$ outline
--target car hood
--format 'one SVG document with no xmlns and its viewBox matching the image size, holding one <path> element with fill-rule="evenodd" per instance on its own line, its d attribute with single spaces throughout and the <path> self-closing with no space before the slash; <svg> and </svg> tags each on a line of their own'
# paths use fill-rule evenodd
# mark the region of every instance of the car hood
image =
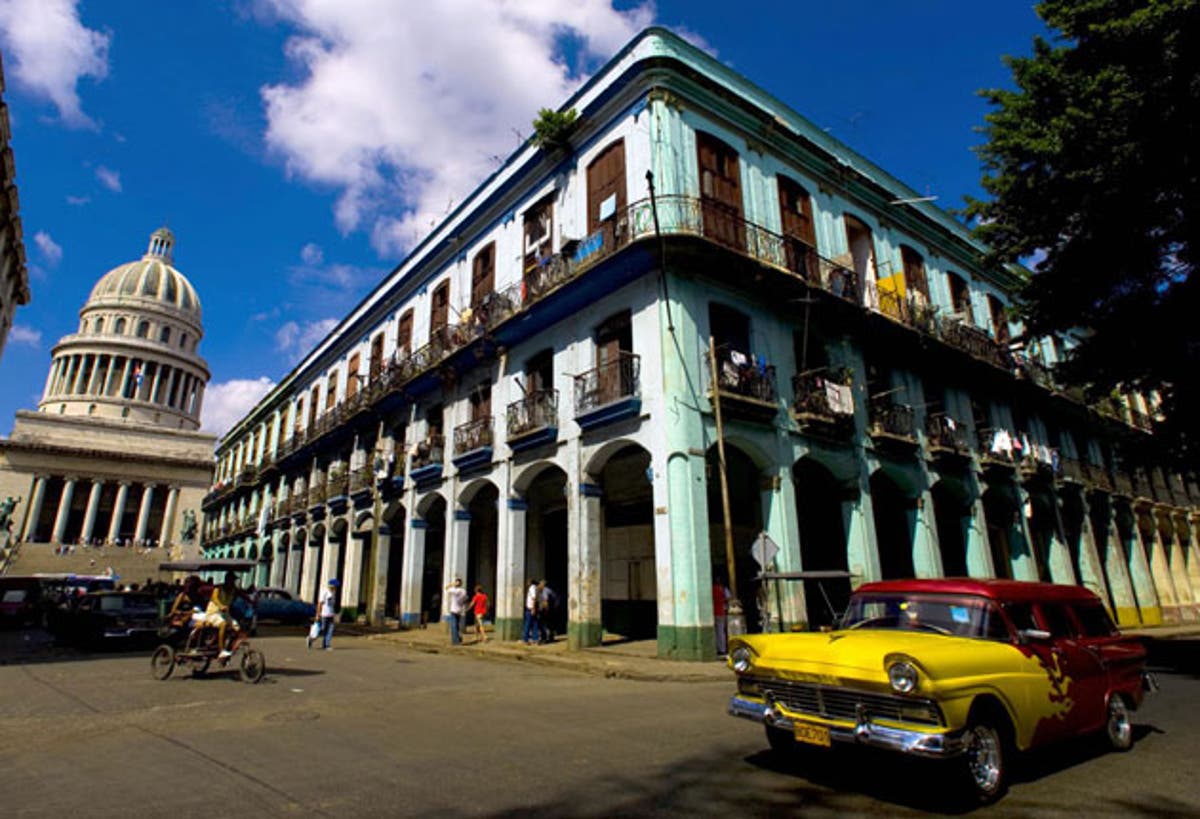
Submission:
<svg viewBox="0 0 1200 819">
<path fill-rule="evenodd" d="M 860 629 L 820 633 L 750 635 L 740 638 L 755 654 L 754 667 L 788 678 L 836 683 L 846 678 L 886 682 L 886 666 L 894 655 L 902 655 L 936 678 L 963 676 L 977 671 L 987 654 L 1014 659 L 1020 656 L 1014 646 L 1000 642 L 922 632 L 899 630 Z"/>
</svg>

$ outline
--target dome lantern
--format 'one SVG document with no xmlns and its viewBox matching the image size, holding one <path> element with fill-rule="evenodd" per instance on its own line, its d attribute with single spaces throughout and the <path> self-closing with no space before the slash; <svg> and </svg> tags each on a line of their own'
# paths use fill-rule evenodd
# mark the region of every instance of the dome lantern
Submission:
<svg viewBox="0 0 1200 819">
<path fill-rule="evenodd" d="M 168 264 L 172 264 L 172 253 L 174 242 L 174 234 L 165 226 L 156 230 L 151 234 L 149 246 L 144 258 L 158 258 Z"/>
</svg>

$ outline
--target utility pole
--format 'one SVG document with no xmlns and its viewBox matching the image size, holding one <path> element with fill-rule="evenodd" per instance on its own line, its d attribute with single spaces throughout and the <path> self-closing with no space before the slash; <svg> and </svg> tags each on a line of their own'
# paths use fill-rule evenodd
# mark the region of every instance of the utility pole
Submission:
<svg viewBox="0 0 1200 819">
<path fill-rule="evenodd" d="M 726 568 L 731 596 L 727 609 L 727 633 L 732 636 L 746 633 L 745 618 L 739 595 L 733 538 L 721 409 L 719 393 L 719 376 L 716 359 L 714 338 L 710 335 L 708 343 L 712 389 L 712 396 L 715 418 L 719 473 L 720 477 L 726 560 Z"/>
</svg>

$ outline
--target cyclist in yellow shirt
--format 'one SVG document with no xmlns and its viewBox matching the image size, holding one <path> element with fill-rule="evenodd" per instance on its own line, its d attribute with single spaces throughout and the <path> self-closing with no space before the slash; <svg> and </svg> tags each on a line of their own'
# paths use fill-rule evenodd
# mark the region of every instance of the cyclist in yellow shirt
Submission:
<svg viewBox="0 0 1200 819">
<path fill-rule="evenodd" d="M 235 572 L 227 572 L 224 581 L 221 585 L 214 588 L 206 609 L 205 624 L 218 628 L 218 644 L 221 650 L 219 656 L 220 660 L 232 656 L 226 645 L 226 630 L 230 625 L 236 633 L 239 629 L 239 625 L 232 615 L 231 609 L 233 602 L 243 593 L 237 588 Z"/>
</svg>

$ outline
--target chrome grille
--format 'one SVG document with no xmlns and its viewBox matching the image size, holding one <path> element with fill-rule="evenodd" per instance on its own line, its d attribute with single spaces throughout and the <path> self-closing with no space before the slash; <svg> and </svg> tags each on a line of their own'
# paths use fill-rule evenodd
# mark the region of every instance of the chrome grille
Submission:
<svg viewBox="0 0 1200 819">
<path fill-rule="evenodd" d="M 940 711 L 931 700 L 915 699 L 839 687 L 790 681 L 777 678 L 754 678 L 766 700 L 779 703 L 790 711 L 835 720 L 857 721 L 860 705 L 869 718 L 933 725 L 941 724 Z M 914 716 L 914 709 L 929 708 L 933 718 Z"/>
</svg>

